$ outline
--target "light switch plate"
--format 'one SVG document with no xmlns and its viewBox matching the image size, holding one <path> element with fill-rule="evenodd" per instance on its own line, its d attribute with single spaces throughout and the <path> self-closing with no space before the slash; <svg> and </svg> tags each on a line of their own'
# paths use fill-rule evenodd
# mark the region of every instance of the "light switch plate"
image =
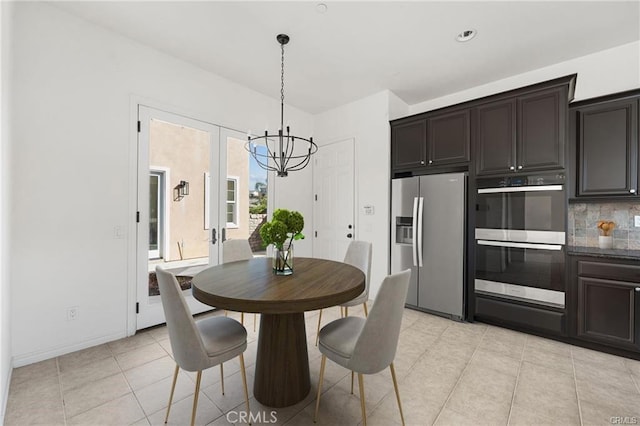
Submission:
<svg viewBox="0 0 640 426">
<path fill-rule="evenodd" d="M 634 218 L 634 226 L 636 227 L 640 227 L 640 215 L 635 215 Z"/>
</svg>

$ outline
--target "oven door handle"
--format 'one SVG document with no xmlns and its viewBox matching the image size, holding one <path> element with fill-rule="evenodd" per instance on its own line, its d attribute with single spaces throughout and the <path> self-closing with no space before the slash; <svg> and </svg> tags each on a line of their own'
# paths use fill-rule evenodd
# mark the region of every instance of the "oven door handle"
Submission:
<svg viewBox="0 0 640 426">
<path fill-rule="evenodd" d="M 524 248 L 545 250 L 556 251 L 562 250 L 563 245 L 551 244 L 546 244 L 524 243 L 517 242 L 497 241 L 481 240 L 477 240 L 477 244 L 481 245 L 501 247 Z"/>
<path fill-rule="evenodd" d="M 517 192 L 522 192 L 545 191 L 563 191 L 563 185 L 540 185 L 538 186 L 527 186 L 505 187 L 483 188 L 477 190 L 478 194 L 500 193 Z"/>
</svg>

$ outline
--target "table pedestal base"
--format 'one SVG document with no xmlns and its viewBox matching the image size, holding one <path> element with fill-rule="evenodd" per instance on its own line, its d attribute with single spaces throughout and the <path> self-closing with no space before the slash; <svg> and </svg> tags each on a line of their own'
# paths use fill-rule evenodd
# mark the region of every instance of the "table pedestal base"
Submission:
<svg viewBox="0 0 640 426">
<path fill-rule="evenodd" d="M 254 396 L 261 404 L 271 407 L 284 407 L 296 404 L 307 396 L 310 390 L 310 379 L 304 313 L 295 313 L 293 314 L 262 314 L 258 342 L 254 383 Z"/>
</svg>

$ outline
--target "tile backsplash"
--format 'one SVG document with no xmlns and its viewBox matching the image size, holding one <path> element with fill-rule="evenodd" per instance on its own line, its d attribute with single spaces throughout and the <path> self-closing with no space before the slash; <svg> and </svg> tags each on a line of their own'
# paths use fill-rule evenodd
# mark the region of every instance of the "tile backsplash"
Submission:
<svg viewBox="0 0 640 426">
<path fill-rule="evenodd" d="M 640 227 L 634 227 L 634 216 L 640 216 L 640 201 L 636 202 L 596 203 L 577 203 L 569 205 L 568 214 L 568 244 L 577 246 L 598 247 L 598 240 L 599 232 L 597 228 L 597 222 L 603 220 L 615 222 L 616 226 L 613 232 L 613 248 L 620 249 L 640 249 Z"/>
</svg>

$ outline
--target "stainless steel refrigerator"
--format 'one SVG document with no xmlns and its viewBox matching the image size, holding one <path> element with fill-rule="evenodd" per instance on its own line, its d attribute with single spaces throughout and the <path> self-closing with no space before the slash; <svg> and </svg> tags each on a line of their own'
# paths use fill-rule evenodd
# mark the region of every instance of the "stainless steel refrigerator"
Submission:
<svg viewBox="0 0 640 426">
<path fill-rule="evenodd" d="M 411 282 L 406 302 L 408 306 L 459 320 L 464 320 L 465 245 L 466 235 L 466 193 L 467 173 L 449 173 L 396 179 L 392 180 L 391 273 L 412 268 Z"/>
</svg>

